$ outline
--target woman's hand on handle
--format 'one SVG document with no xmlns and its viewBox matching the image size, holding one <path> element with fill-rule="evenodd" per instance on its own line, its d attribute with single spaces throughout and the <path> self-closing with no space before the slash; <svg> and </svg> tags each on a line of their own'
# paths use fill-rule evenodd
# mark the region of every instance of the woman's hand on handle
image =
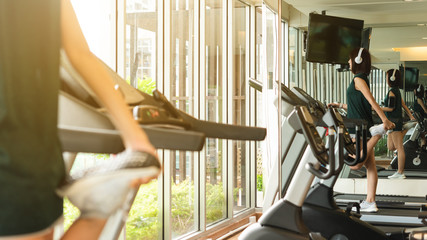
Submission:
<svg viewBox="0 0 427 240">
<path fill-rule="evenodd" d="M 346 109 L 347 107 L 347 105 L 342 103 L 334 102 L 335 103 L 330 103 L 326 106 L 329 108 L 331 107 L 334 108 L 341 108 Z"/>
<path fill-rule="evenodd" d="M 384 126 L 384 129 L 389 130 L 393 129 L 395 128 L 395 124 L 394 123 L 387 119 L 383 122 Z"/>
<path fill-rule="evenodd" d="M 326 105 L 328 106 L 326 107 L 331 108 L 337 108 L 339 105 L 339 103 L 330 103 Z"/>
</svg>

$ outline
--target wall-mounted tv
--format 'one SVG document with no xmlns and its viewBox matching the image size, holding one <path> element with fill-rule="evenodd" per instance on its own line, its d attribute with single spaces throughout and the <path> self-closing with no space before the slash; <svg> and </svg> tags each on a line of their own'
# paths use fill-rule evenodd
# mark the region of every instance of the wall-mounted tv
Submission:
<svg viewBox="0 0 427 240">
<path fill-rule="evenodd" d="M 401 65 L 400 69 L 402 76 L 404 80 L 405 85 L 403 87 L 403 81 L 401 81 L 400 88 L 403 89 L 404 87 L 405 91 L 413 91 L 418 83 L 419 77 L 419 70 L 418 68 L 410 67 L 402 67 Z"/>
<path fill-rule="evenodd" d="M 361 46 L 362 32 L 364 21 L 362 20 L 353 19 L 310 13 L 308 26 L 307 47 L 306 60 L 310 62 L 328 63 L 337 64 L 347 64 L 349 58 L 349 54 L 353 49 Z"/>
</svg>

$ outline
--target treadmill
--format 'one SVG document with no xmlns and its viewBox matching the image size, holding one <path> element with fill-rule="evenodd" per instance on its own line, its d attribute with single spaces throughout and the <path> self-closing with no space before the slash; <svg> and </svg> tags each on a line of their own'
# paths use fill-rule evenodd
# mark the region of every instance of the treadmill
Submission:
<svg viewBox="0 0 427 240">
<path fill-rule="evenodd" d="M 420 197 L 415 197 L 399 195 L 376 195 L 376 202 L 379 209 L 378 213 L 361 213 L 361 220 L 370 223 L 386 232 L 392 232 L 401 231 L 408 228 L 426 227 L 425 219 L 421 217 L 424 213 L 424 207 L 427 203 L 426 198 Z M 364 194 L 343 194 L 335 192 L 334 195 L 335 200 L 338 206 L 344 209 L 352 202 L 359 202 L 365 199 L 366 195 Z"/>
<path fill-rule="evenodd" d="M 143 93 L 129 85 L 112 70 L 105 65 L 113 78 L 117 87 L 121 91 L 135 118 L 146 133 L 150 141 L 156 148 L 161 149 L 192 151 L 200 151 L 204 147 L 205 137 L 238 140 L 246 140 L 259 141 L 265 139 L 267 129 L 263 128 L 223 124 L 199 120 L 177 109 L 157 90 L 153 92 L 153 96 Z M 105 111 L 99 103 L 94 95 L 70 63 L 65 54 L 61 51 L 61 90 L 59 96 L 58 131 L 63 151 L 70 154 L 63 154 L 68 170 L 70 170 L 77 152 L 104 153 L 117 153 L 124 149 L 123 143 L 119 133 L 115 128 Z M 109 218 L 101 234 L 99 239 L 106 240 L 117 239 L 125 223 L 129 211 L 137 192 L 136 189 L 127 195 L 125 204 Z"/>
<path fill-rule="evenodd" d="M 423 215 L 420 210 L 427 204 L 427 195 L 421 196 L 400 195 L 390 194 L 376 194 L 376 200 L 377 206 L 380 210 L 376 213 L 362 213 L 361 219 L 374 225 L 379 227 L 386 232 L 394 232 L 409 228 L 426 226 L 425 221 L 420 215 Z M 335 200 L 340 207 L 345 208 L 350 202 L 360 202 L 366 198 L 366 194 L 355 194 L 334 192 L 334 196 Z M 360 170 L 352 170 L 347 166 L 345 166 L 340 176 L 342 178 L 366 178 L 366 170 L 364 167 Z M 405 175 L 410 179 L 423 177 L 427 177 L 427 172 L 417 171 L 405 171 Z M 379 179 L 385 178 L 395 172 L 397 170 L 389 170 L 379 167 L 377 167 Z M 386 181 L 390 183 L 397 180 L 382 179 L 382 181 Z M 401 180 L 405 182 L 409 180 Z"/>
</svg>

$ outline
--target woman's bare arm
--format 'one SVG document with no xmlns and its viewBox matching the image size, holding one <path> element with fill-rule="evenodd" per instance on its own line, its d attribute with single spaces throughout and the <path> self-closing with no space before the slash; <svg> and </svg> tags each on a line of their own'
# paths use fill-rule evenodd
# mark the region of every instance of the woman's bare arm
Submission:
<svg viewBox="0 0 427 240">
<path fill-rule="evenodd" d="M 402 103 L 402 107 L 403 107 L 410 118 L 411 120 L 415 120 L 415 119 L 411 112 L 405 103 L 403 99 L 403 98 L 401 99 Z"/>
<path fill-rule="evenodd" d="M 361 91 L 364 96 L 368 101 L 374 110 L 378 115 L 381 119 L 384 124 L 384 128 L 388 130 L 388 129 L 392 129 L 396 126 L 393 125 L 395 124 L 388 120 L 389 119 L 385 116 L 384 112 L 379 105 L 375 100 L 369 88 L 364 80 L 360 78 L 356 77 L 354 80 L 355 82 L 355 86 L 357 90 Z"/>
<path fill-rule="evenodd" d="M 427 109 L 426 106 L 425 106 L 423 101 L 421 100 L 423 99 L 417 98 L 417 102 L 420 106 L 421 104 L 421 106 L 424 110 L 425 113 L 427 113 Z"/>
<path fill-rule="evenodd" d="M 74 68 L 78 71 L 83 78 L 98 97 L 101 102 L 108 111 L 112 120 L 116 127 L 121 133 L 125 147 L 130 149 L 144 151 L 156 155 L 155 149 L 151 144 L 145 133 L 133 118 L 131 113 L 128 107 L 120 93 L 114 89 L 114 84 L 113 80 L 100 61 L 92 54 L 84 37 L 76 16 L 69 0 L 61 0 L 61 28 L 62 46 Z"/>
</svg>

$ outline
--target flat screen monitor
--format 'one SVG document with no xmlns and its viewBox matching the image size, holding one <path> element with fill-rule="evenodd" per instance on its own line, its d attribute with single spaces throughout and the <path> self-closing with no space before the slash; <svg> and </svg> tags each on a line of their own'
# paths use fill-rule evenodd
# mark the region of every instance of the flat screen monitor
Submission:
<svg viewBox="0 0 427 240">
<path fill-rule="evenodd" d="M 403 74 L 403 78 L 401 79 L 404 79 L 405 84 L 403 87 L 403 80 L 400 87 L 402 90 L 404 86 L 405 91 L 413 91 L 418 83 L 419 77 L 419 70 L 418 68 L 410 67 L 404 67 L 402 72 L 402 68 L 400 69 Z"/>
<path fill-rule="evenodd" d="M 306 60 L 310 62 L 328 63 L 335 64 L 347 64 L 350 52 L 355 48 L 361 47 L 362 32 L 364 21 L 362 20 L 353 19 L 330 16 L 311 13 L 309 17 Z"/>
</svg>

